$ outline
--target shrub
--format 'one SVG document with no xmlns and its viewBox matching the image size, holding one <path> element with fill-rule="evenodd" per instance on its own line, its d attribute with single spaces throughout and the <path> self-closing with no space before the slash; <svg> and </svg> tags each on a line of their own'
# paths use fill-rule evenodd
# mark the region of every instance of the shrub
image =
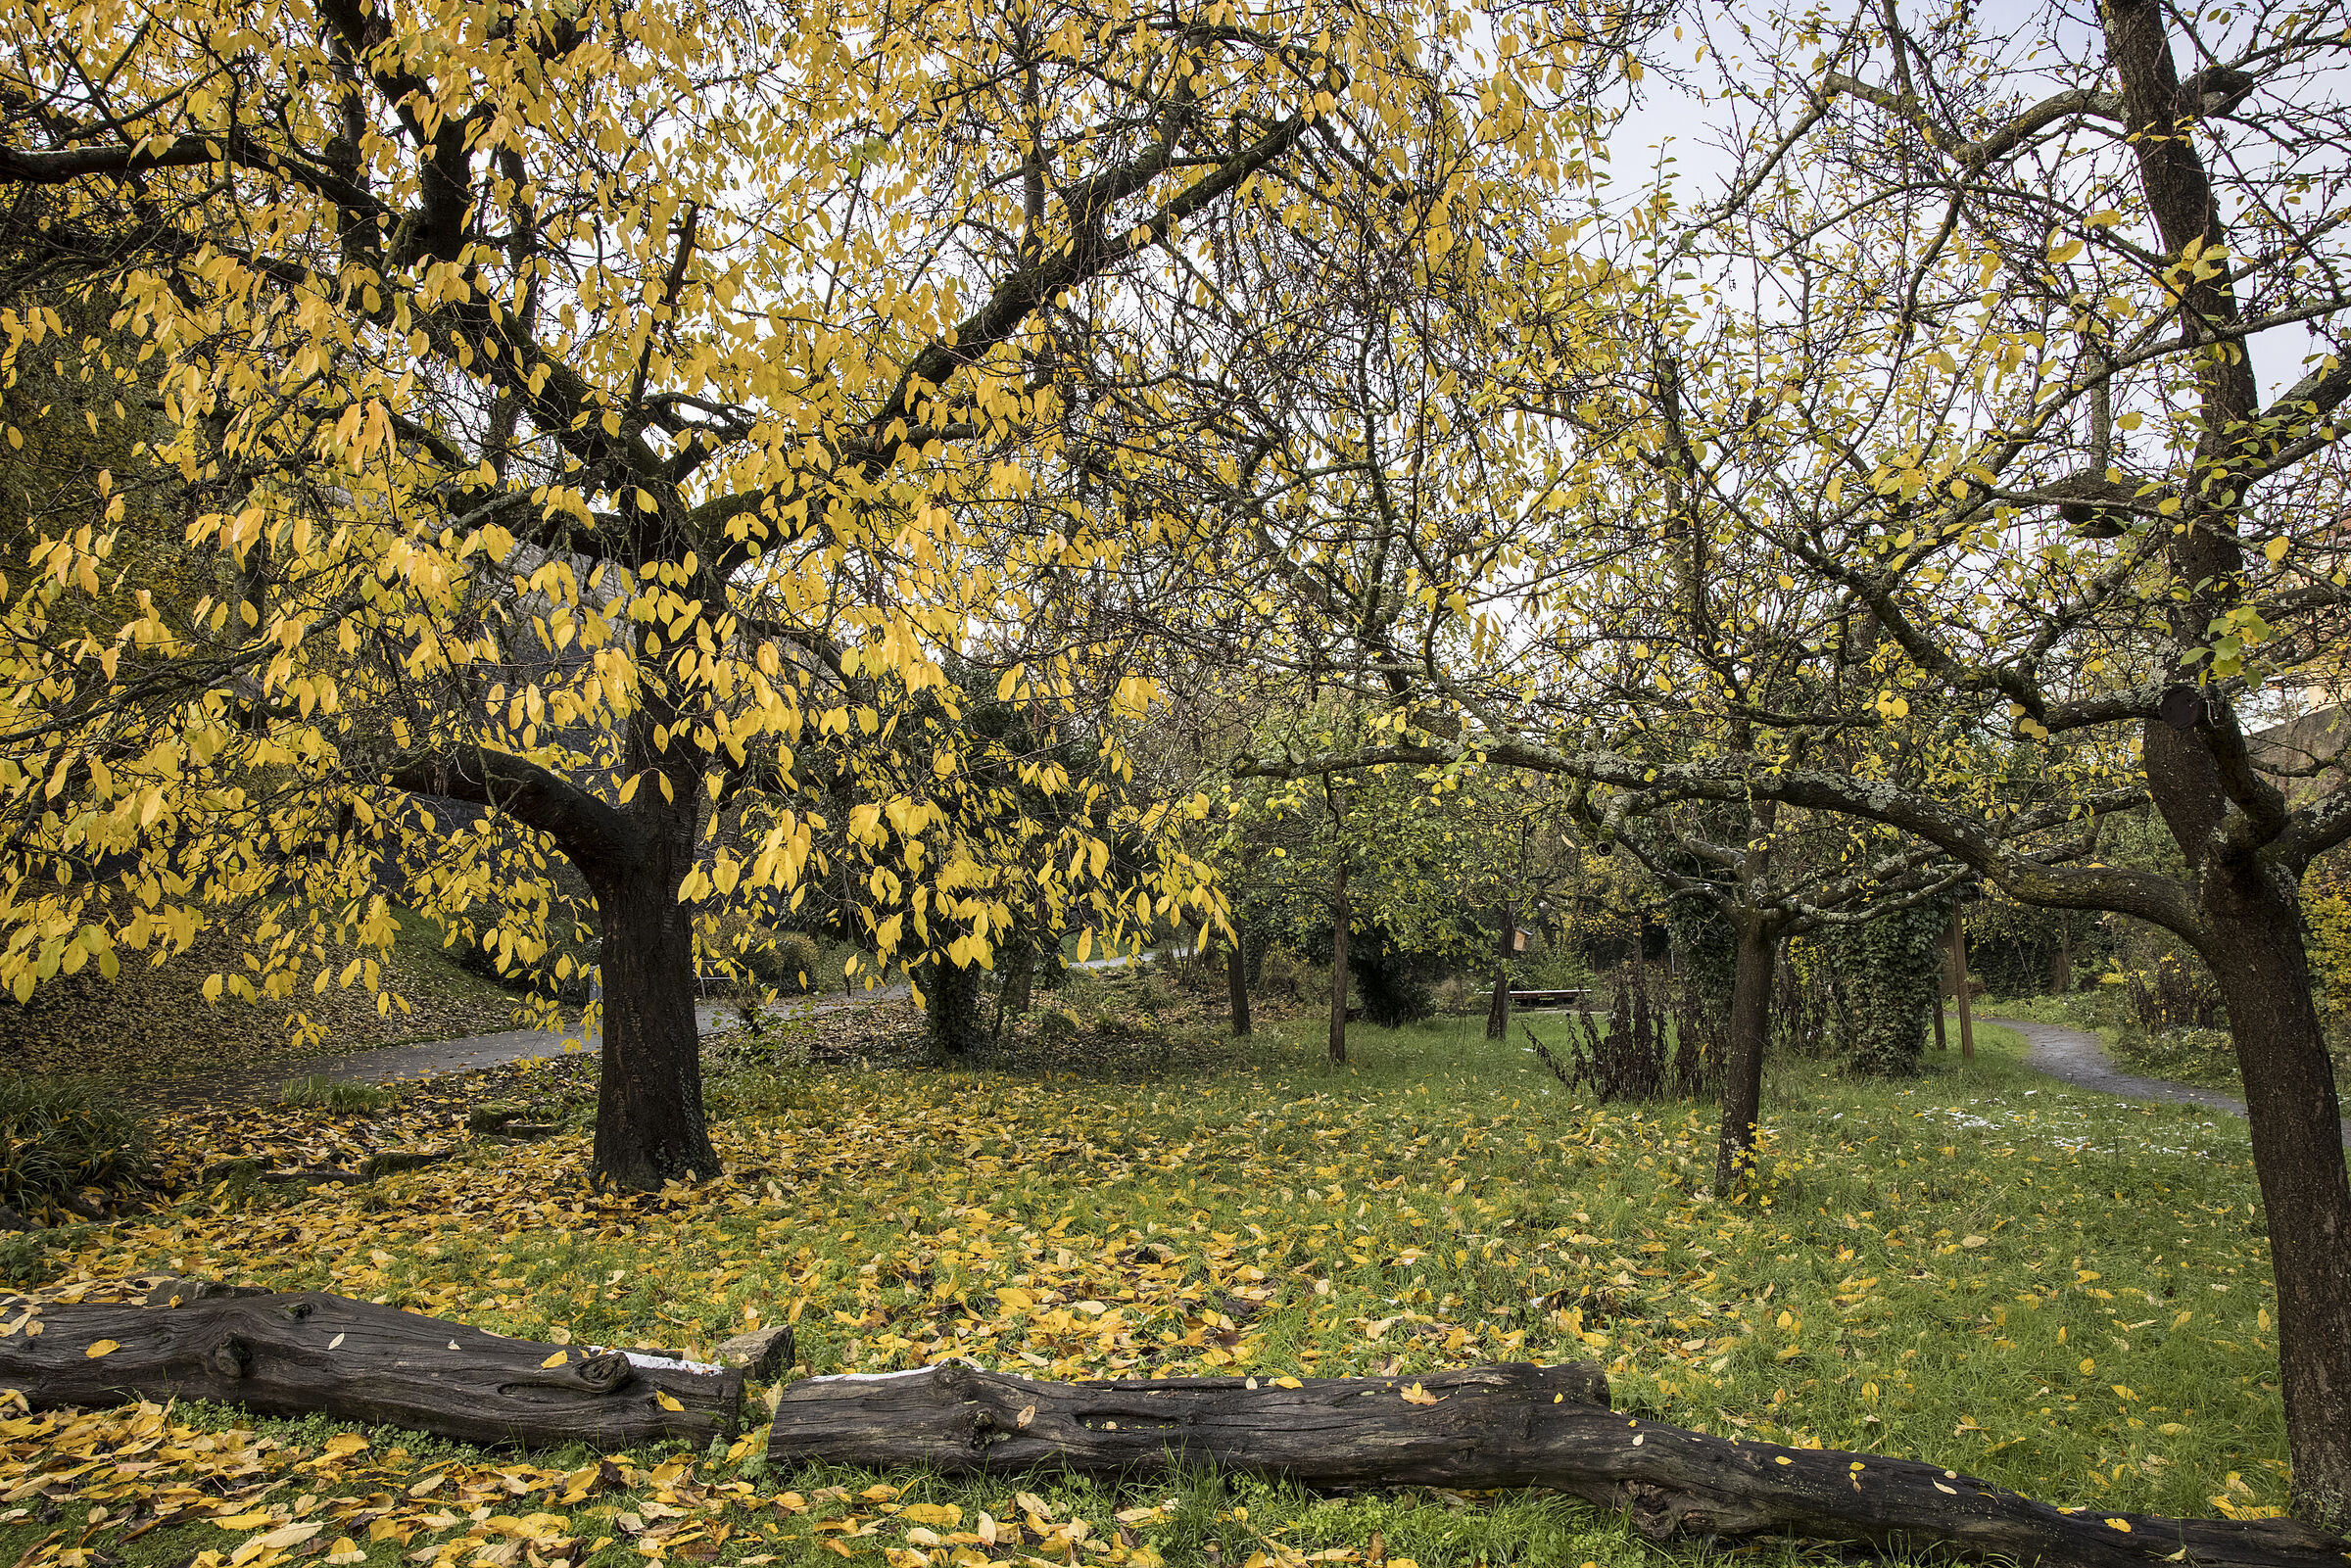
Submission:
<svg viewBox="0 0 2351 1568">
<path fill-rule="evenodd" d="M 1612 1003 L 1604 1032 L 1589 1012 L 1568 1016 L 1568 1041 L 1564 1059 L 1551 1051 L 1530 1027 L 1524 1030 L 1538 1058 L 1570 1091 L 1587 1085 L 1600 1100 L 1701 1097 L 1709 1091 L 1722 1054 L 1722 1020 L 1699 988 L 1688 982 L 1662 993 L 1653 992 L 1653 975 L 1645 962 L 1622 966 L 1614 975 Z"/>
<path fill-rule="evenodd" d="M 1260 969 L 1256 990 L 1267 999 L 1296 1004 L 1306 1001 L 1313 987 L 1313 975 L 1310 967 L 1292 950 L 1283 946 L 1272 946 L 1266 951 Z"/>
<path fill-rule="evenodd" d="M 1379 930 L 1362 932 L 1350 949 L 1348 966 L 1355 995 L 1367 1021 L 1376 1026 L 1394 1028 L 1427 1018 L 1435 1009 L 1428 978 L 1435 966 L 1427 956 L 1399 951 Z"/>
<path fill-rule="evenodd" d="M 756 987 L 789 996 L 805 995 L 819 988 L 822 954 L 814 938 L 801 931 L 751 933 L 747 945 L 735 961 Z"/>
<path fill-rule="evenodd" d="M 0 1077 L 0 1202 L 21 1211 L 43 1209 L 87 1187 L 119 1195 L 144 1182 L 151 1168 L 147 1128 L 135 1116 L 78 1086 Z"/>
</svg>

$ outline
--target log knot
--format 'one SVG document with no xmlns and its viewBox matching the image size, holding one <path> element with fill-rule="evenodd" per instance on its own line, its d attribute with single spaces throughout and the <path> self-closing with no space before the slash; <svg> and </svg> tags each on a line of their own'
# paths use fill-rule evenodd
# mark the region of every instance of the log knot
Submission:
<svg viewBox="0 0 2351 1568">
<path fill-rule="evenodd" d="M 241 1339 L 230 1337 L 223 1340 L 213 1352 L 210 1359 L 213 1369 L 224 1377 L 235 1379 L 242 1379 L 250 1369 L 254 1357 L 252 1350 Z"/>
<path fill-rule="evenodd" d="M 635 1369 L 625 1353 L 607 1352 L 588 1358 L 578 1364 L 576 1377 L 591 1393 L 607 1394 L 626 1386 L 635 1376 Z"/>
</svg>

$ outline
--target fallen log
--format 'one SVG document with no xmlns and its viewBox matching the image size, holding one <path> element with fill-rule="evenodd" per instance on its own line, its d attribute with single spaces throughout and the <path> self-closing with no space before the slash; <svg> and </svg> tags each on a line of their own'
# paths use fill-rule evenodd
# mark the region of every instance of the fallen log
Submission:
<svg viewBox="0 0 2351 1568">
<path fill-rule="evenodd" d="M 148 1294 L 148 1306 L 16 1303 L 0 1325 L 0 1387 L 20 1390 L 34 1407 L 106 1406 L 133 1400 L 202 1399 L 277 1416 L 321 1412 L 347 1421 L 387 1424 L 479 1444 L 547 1447 L 577 1441 L 609 1448 L 672 1438 L 702 1444 L 738 1433 L 744 1374 L 735 1368 L 707 1370 L 669 1357 L 535 1343 L 325 1293 L 228 1295 L 196 1281 L 168 1281 Z"/>
<path fill-rule="evenodd" d="M 805 1378 L 782 1390 L 772 1423 L 769 1457 L 784 1466 L 816 1459 L 877 1467 L 926 1464 L 944 1472 L 1020 1472 L 1045 1465 L 1098 1474 L 1160 1474 L 1182 1464 L 1284 1477 L 1312 1487 L 1431 1485 L 1475 1490 L 1545 1486 L 1625 1512 L 1644 1536 L 1778 1534 L 1941 1555 L 2115 1568 L 2171 1559 L 2223 1568 L 2343 1568 L 2351 1544 L 2291 1520 L 2198 1520 L 2053 1507 L 1962 1473 L 1912 1460 L 1716 1438 L 1610 1411 L 1598 1367 L 1512 1364 L 1382 1379 L 1189 1378 L 1055 1384 L 948 1364 L 904 1373 Z"/>
</svg>

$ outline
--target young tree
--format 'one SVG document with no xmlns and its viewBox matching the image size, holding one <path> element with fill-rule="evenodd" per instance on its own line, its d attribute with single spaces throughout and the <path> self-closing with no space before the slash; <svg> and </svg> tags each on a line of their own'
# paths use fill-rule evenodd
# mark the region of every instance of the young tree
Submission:
<svg viewBox="0 0 2351 1568">
<path fill-rule="evenodd" d="M 1027 519 L 1039 460 L 1067 446 L 1079 351 L 1115 360 L 1121 280 L 1184 273 L 1194 228 L 1247 190 L 1255 222 L 1317 210 L 1366 124 L 1403 148 L 1422 133 L 1402 108 L 1474 69 L 1450 13 L 1351 4 L 1135 14 L 1084 0 L 998 9 L 734 5 L 650 13 L 630 4 L 340 0 L 314 6 L 9 2 L 13 53 L 0 87 L 0 183 L 56 193 L 34 248 L 150 354 L 164 436 L 145 454 L 193 487 L 184 534 L 217 583 L 184 610 L 158 598 L 86 633 L 65 606 L 117 586 L 118 500 L 101 474 L 81 526 L 43 541 L 8 598 L 2 978 L 21 993 L 67 965 L 180 948 L 226 902 L 261 897 L 259 974 L 226 982 L 287 998 L 328 934 L 389 940 L 390 901 L 373 887 L 388 838 L 427 840 L 433 867 L 396 895 L 449 913 L 567 860 L 594 890 L 606 997 L 596 1170 L 637 1187 L 717 1169 L 701 1117 L 692 1003 L 696 911 L 793 881 L 806 870 L 811 824 L 777 804 L 740 851 L 708 843 L 718 799 L 789 774 L 795 746 L 888 723 L 871 705 L 837 702 L 803 651 L 811 632 L 831 635 L 850 668 L 924 691 L 973 615 L 1014 620 L 1061 575 L 1116 555 L 1122 541 L 1081 506 L 1057 507 L 1050 529 L 973 555 L 979 534 Z M 5 316 L 7 366 L 53 349 L 65 317 L 45 305 Z M 1090 684 L 1083 646 L 1032 672 L 1042 693 Z M 481 813 L 462 832 L 431 801 Z M 501 944 L 542 942 L 527 920 Z"/>
</svg>

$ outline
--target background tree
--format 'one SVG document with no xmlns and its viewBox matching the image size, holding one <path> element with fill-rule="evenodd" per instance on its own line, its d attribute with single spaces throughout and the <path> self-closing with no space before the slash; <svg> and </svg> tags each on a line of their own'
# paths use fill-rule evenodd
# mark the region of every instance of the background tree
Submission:
<svg viewBox="0 0 2351 1568">
<path fill-rule="evenodd" d="M 1425 633 L 1412 686 L 1433 711 L 1415 737 L 1308 766 L 1484 757 L 1612 785 L 1864 817 L 1925 840 L 2023 903 L 2114 911 L 2174 930 L 2224 977 L 2266 1204 L 2299 1223 L 2272 1230 L 2297 1512 L 2325 1524 L 2351 1518 L 2351 1210 L 2335 1097 L 2303 953 L 2295 888 L 2312 857 L 2351 833 L 2351 802 L 2287 798 L 2249 757 L 2265 689 L 2338 661 L 2341 483 L 2335 416 L 2351 378 L 2329 342 L 2345 303 L 2332 220 L 2346 174 L 2332 23 L 2277 8 L 2177 17 L 2152 0 L 1989 31 L 1963 10 L 1909 26 L 1896 9 L 1866 7 L 1843 22 L 1724 19 L 1711 55 L 1731 54 L 1740 166 L 1716 203 L 1678 221 L 1666 198 L 1644 209 L 1638 232 L 1654 281 L 1617 297 L 1682 348 L 1681 440 L 1663 438 L 1671 410 L 1623 379 L 1598 404 L 1591 375 L 1546 388 L 1532 360 L 1514 405 L 1547 411 L 1592 459 L 1567 465 L 1590 526 L 1558 542 L 1598 560 L 1670 483 L 1714 490 L 1728 527 L 1779 559 L 1780 591 L 1807 601 L 1813 625 L 1864 642 L 1870 671 L 1823 707 L 1754 713 L 1771 743 L 1691 760 L 1650 760 L 1606 743 L 1530 697 L 1524 659 L 1477 658 L 1474 639 Z M 2151 800 L 2185 865 L 2178 878 L 2099 860 L 2087 822 Z M 2289 327 L 2321 337 L 2306 373 L 2264 400 L 2252 367 L 2258 334 Z M 1573 680 L 1571 651 L 1607 629 L 1564 615 L 1546 677 Z M 1859 755 L 1789 755 L 1803 735 L 1878 736 Z M 1521 514 L 1524 549 L 1550 553 L 1550 519 Z M 1969 737 L 2014 748 L 2018 761 L 1986 772 Z M 1461 558 L 1462 598 L 1495 578 Z M 1909 752 L 1922 770 L 1890 776 L 1882 761 Z"/>
</svg>

